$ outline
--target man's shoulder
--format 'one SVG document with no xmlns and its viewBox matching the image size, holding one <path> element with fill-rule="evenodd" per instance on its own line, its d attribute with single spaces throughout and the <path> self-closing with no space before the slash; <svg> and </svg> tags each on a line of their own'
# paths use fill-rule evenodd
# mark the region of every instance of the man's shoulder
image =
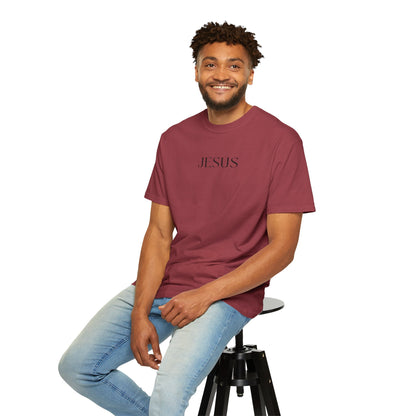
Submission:
<svg viewBox="0 0 416 416">
<path fill-rule="evenodd" d="M 299 141 L 300 139 L 299 135 L 295 129 L 289 125 L 283 122 L 278 118 L 272 114 L 264 110 L 259 107 L 256 108 L 258 114 L 257 121 L 261 127 L 261 128 L 270 138 L 275 139 L 293 141 Z"/>
<path fill-rule="evenodd" d="M 205 110 L 202 111 L 196 114 L 186 118 L 183 120 L 173 125 L 166 130 L 163 134 L 164 135 L 174 135 L 178 133 L 179 132 L 183 133 L 183 130 L 189 130 L 200 128 L 202 119 L 207 111 Z"/>
</svg>

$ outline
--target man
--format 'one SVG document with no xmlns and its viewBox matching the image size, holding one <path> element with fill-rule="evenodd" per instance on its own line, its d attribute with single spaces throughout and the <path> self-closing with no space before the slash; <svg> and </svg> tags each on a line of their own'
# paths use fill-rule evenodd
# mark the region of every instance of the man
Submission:
<svg viewBox="0 0 416 416">
<path fill-rule="evenodd" d="M 197 31 L 191 45 L 195 62 L 195 77 L 207 106 L 206 110 L 170 128 L 162 135 L 157 152 L 156 161 L 145 196 L 152 201 L 150 220 L 143 242 L 136 283 L 111 300 L 91 321 L 62 357 L 59 368 L 62 376 L 74 389 L 115 415 L 122 416 L 133 415 L 170 416 L 183 415 L 193 393 L 213 367 L 225 346 L 249 320 L 261 312 L 265 288 L 271 278 L 285 268 L 293 259 L 299 235 L 302 213 L 315 211 L 301 139 L 294 130 L 259 108 L 248 104 L 245 99 L 246 87 L 253 83 L 254 69 L 262 56 L 253 34 L 242 27 L 229 24 L 208 23 Z M 134 357 L 139 364 L 158 370 L 151 398 L 117 368 Z M 163 360 L 158 343 L 171 335 L 171 341 Z M 178 235 L 171 238 L 175 227 Z"/>
</svg>

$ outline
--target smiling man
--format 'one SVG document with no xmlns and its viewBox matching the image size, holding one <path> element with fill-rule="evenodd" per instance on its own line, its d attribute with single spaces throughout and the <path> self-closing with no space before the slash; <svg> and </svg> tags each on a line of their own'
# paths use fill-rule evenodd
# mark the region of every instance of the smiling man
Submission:
<svg viewBox="0 0 416 416">
<path fill-rule="evenodd" d="M 168 129 L 161 137 L 154 167 L 145 196 L 152 201 L 149 225 L 143 241 L 136 282 L 118 295 L 99 311 L 62 357 L 59 367 L 62 377 L 78 392 L 117 416 L 182 416 L 193 393 L 213 367 L 227 343 L 254 317 L 261 312 L 264 293 L 270 279 L 291 263 L 297 245 L 303 213 L 315 210 L 302 143 L 296 131 L 258 107 L 249 105 L 245 98 L 247 86 L 253 84 L 254 70 L 262 57 L 255 36 L 242 27 L 229 24 L 208 23 L 198 30 L 191 43 L 195 65 L 195 77 L 207 109 Z M 150 397 L 117 367 L 135 358 L 139 364 L 158 370 L 153 391 Z M 158 344 L 170 336 L 171 340 L 163 360 Z"/>
<path fill-rule="evenodd" d="M 252 85 L 254 73 L 252 66 L 251 60 L 244 46 L 240 45 L 229 45 L 224 42 L 219 43 L 215 42 L 204 46 L 200 52 L 197 60 L 196 77 L 203 98 L 210 112 L 217 112 L 231 109 L 239 105 L 246 104 L 244 97 L 248 84 Z"/>
</svg>

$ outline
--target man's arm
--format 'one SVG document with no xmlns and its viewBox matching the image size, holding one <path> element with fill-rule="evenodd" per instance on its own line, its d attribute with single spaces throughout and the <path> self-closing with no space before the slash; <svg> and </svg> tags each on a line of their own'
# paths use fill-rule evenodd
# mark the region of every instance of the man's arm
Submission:
<svg viewBox="0 0 416 416">
<path fill-rule="evenodd" d="M 154 327 L 148 318 L 155 295 L 160 285 L 164 275 L 166 264 L 169 258 L 174 226 L 169 207 L 160 204 L 152 203 L 150 218 L 149 224 L 143 241 L 139 263 L 138 274 L 136 284 L 135 301 L 131 316 L 132 321 L 131 334 L 131 348 L 134 355 L 139 364 L 157 369 L 162 357 L 160 352 L 158 336 Z M 149 354 L 148 349 L 150 343 L 154 354 Z"/>
<path fill-rule="evenodd" d="M 267 228 L 269 244 L 251 257 L 233 271 L 197 289 L 184 292 L 174 297 L 166 304 L 161 307 L 162 317 L 173 325 L 183 327 L 204 313 L 213 302 L 243 293 L 264 283 L 288 266 L 293 260 L 298 241 L 302 217 L 302 213 L 284 213 L 280 214 L 268 214 L 267 219 Z"/>
</svg>

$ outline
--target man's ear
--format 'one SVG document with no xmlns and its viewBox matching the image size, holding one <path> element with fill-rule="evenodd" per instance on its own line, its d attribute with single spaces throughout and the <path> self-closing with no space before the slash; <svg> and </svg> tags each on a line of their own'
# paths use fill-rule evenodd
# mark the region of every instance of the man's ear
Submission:
<svg viewBox="0 0 416 416">
<path fill-rule="evenodd" d="M 254 73 L 254 69 L 252 69 L 251 68 L 250 73 L 248 80 L 248 84 L 251 85 L 253 84 Z"/>
<path fill-rule="evenodd" d="M 198 82 L 199 75 L 197 65 L 195 65 L 195 81 Z"/>
</svg>

